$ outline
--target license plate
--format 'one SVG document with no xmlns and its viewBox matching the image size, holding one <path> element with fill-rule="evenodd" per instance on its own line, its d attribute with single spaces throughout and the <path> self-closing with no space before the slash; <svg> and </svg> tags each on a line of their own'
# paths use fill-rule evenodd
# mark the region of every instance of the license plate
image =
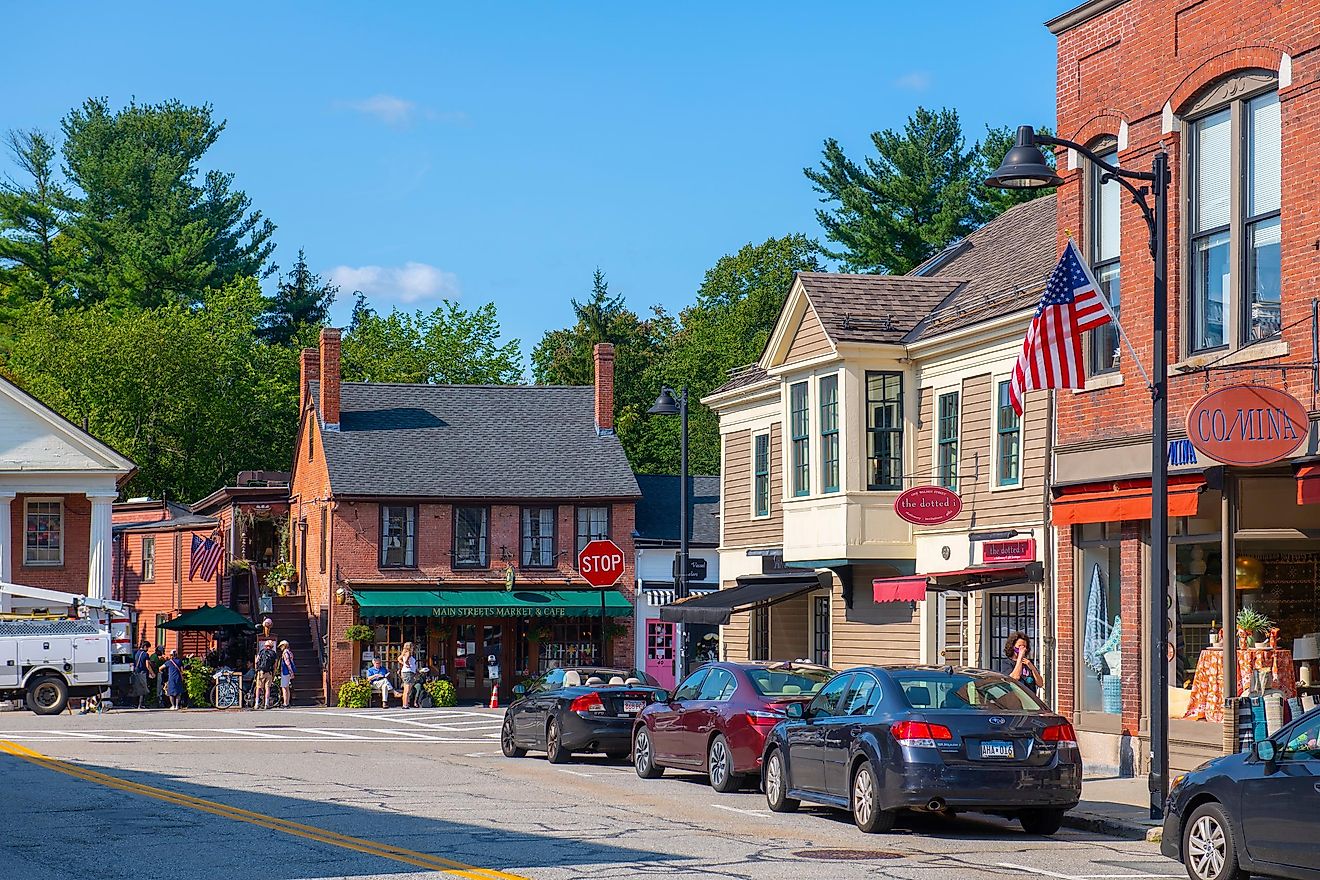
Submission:
<svg viewBox="0 0 1320 880">
<path fill-rule="evenodd" d="M 645 705 L 644 700 L 624 700 L 623 705 L 624 712 L 627 714 L 636 714 L 642 711 Z"/>
<path fill-rule="evenodd" d="M 1011 742 L 1003 741 L 983 741 L 981 744 L 981 758 L 1012 758 L 1015 756 L 1014 747 Z"/>
</svg>

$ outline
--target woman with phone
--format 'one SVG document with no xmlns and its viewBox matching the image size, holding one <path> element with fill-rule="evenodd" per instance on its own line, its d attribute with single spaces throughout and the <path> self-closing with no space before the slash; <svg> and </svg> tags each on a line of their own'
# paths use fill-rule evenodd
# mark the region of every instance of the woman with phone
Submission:
<svg viewBox="0 0 1320 880">
<path fill-rule="evenodd" d="M 1019 631 L 1011 634 L 1005 642 L 1005 656 L 1014 661 L 1014 669 L 1008 674 L 1034 694 L 1044 689 L 1045 683 L 1043 677 L 1030 657 L 1030 643 L 1026 633 Z"/>
</svg>

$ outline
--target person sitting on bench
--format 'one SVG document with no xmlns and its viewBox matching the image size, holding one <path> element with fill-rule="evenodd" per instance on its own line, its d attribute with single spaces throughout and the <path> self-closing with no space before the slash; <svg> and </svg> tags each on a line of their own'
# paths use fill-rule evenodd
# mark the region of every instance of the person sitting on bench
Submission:
<svg viewBox="0 0 1320 880">
<path fill-rule="evenodd" d="M 382 703 L 382 708 L 387 708 L 388 697 L 391 693 L 397 697 L 401 694 L 391 686 L 388 672 L 380 658 L 375 658 L 366 671 L 367 680 L 373 689 L 380 692 Z"/>
</svg>

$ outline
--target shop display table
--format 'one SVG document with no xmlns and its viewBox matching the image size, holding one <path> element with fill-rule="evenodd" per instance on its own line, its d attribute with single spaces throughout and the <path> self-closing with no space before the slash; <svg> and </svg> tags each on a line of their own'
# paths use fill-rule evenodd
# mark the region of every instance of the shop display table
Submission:
<svg viewBox="0 0 1320 880">
<path fill-rule="evenodd" d="M 1201 652 L 1196 667 L 1188 709 L 1183 717 L 1187 719 L 1222 722 L 1224 697 L 1222 684 L 1223 672 L 1223 650 L 1219 648 L 1207 648 Z M 1291 651 L 1286 649 L 1249 648 L 1237 650 L 1238 696 L 1249 692 L 1254 672 L 1265 670 L 1272 673 L 1268 687 L 1278 690 L 1286 700 L 1296 696 L 1296 678 Z"/>
</svg>

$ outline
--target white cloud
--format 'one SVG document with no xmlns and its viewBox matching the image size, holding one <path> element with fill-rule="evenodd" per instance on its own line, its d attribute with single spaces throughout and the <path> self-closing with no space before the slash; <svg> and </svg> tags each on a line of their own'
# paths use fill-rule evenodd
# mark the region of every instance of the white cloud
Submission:
<svg viewBox="0 0 1320 880">
<path fill-rule="evenodd" d="M 400 129 L 409 127 L 418 120 L 423 120 L 458 125 L 466 125 L 470 120 L 466 113 L 461 111 L 439 111 L 419 105 L 415 102 L 395 95 L 381 93 L 364 99 L 338 102 L 339 106 L 367 115 L 391 127 Z"/>
<path fill-rule="evenodd" d="M 328 273 L 329 277 L 348 292 L 360 291 L 369 296 L 400 302 L 409 305 L 432 299 L 457 299 L 460 295 L 460 287 L 457 275 L 426 263 L 410 261 L 398 267 L 370 265 L 356 267 L 343 265 L 332 268 Z"/>
<path fill-rule="evenodd" d="M 926 91 L 932 84 L 932 78 L 929 72 L 917 70 L 905 73 L 897 78 L 894 83 L 896 87 L 912 91 Z"/>
</svg>

